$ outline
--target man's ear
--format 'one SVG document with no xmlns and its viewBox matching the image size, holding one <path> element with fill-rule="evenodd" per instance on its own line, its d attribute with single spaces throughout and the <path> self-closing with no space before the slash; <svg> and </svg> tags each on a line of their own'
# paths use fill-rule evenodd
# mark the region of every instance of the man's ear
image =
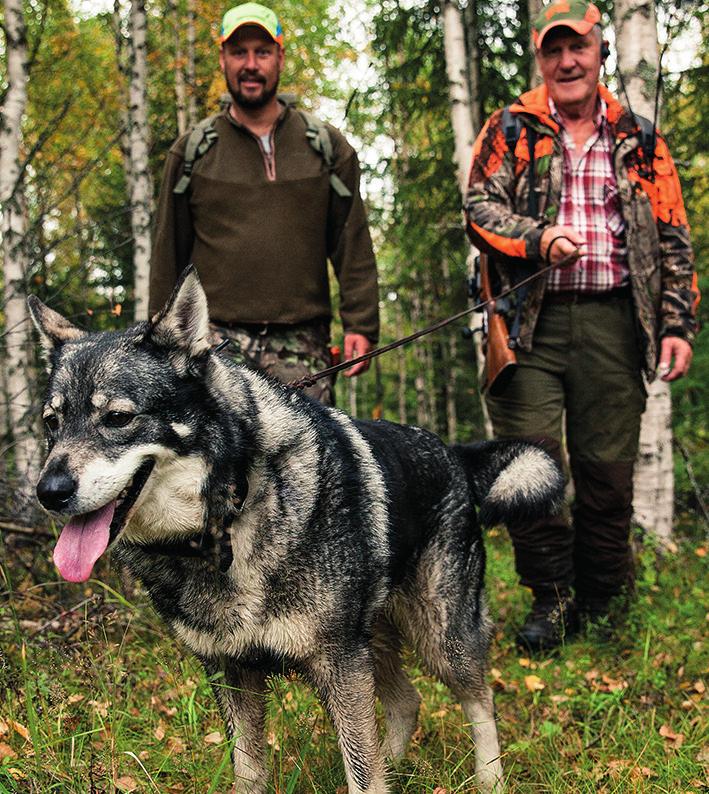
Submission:
<svg viewBox="0 0 709 794">
<path fill-rule="evenodd" d="M 199 357 L 208 351 L 210 347 L 209 339 L 210 333 L 207 299 L 194 266 L 190 265 L 182 273 L 170 298 L 164 307 L 150 322 L 147 336 L 161 346 L 180 350 L 192 357 Z"/>
<path fill-rule="evenodd" d="M 76 340 L 83 336 L 87 333 L 75 326 L 60 314 L 46 306 L 40 299 L 31 294 L 28 298 L 28 306 L 31 318 L 39 333 L 42 346 L 47 358 L 66 342 Z"/>
</svg>

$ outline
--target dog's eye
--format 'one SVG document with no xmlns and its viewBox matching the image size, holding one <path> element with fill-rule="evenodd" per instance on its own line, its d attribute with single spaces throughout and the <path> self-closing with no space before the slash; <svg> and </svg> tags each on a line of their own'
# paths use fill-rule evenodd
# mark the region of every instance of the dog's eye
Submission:
<svg viewBox="0 0 709 794">
<path fill-rule="evenodd" d="M 54 435 L 58 430 L 59 426 L 59 422 L 57 417 L 54 413 L 44 417 L 44 424 L 45 428 L 50 435 Z"/>
<path fill-rule="evenodd" d="M 103 421 L 104 425 L 110 428 L 121 428 L 127 426 L 134 418 L 134 414 L 123 411 L 110 411 L 104 416 Z"/>
</svg>

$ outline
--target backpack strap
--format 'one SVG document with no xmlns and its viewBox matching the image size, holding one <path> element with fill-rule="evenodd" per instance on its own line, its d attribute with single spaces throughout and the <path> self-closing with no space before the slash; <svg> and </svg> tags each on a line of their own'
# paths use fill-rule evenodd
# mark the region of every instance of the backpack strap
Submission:
<svg viewBox="0 0 709 794">
<path fill-rule="evenodd" d="M 536 185 L 535 154 L 535 146 L 538 136 L 537 130 L 525 124 L 519 114 L 514 114 L 510 111 L 509 106 L 505 106 L 502 115 L 502 126 L 506 144 L 512 157 L 515 157 L 515 150 L 523 129 L 526 128 L 527 141 L 529 156 L 529 169 L 528 200 L 527 215 L 536 219 L 538 212 L 538 191 Z M 517 289 L 515 310 L 508 336 L 508 347 L 513 350 L 518 346 L 522 315 L 522 309 L 531 286 L 527 284 Z"/>
<path fill-rule="evenodd" d="M 199 122 L 190 133 L 186 145 L 183 166 L 183 172 L 172 192 L 178 195 L 184 194 L 190 183 L 193 168 L 196 160 L 203 156 L 206 152 L 217 140 L 218 134 L 215 128 L 215 121 L 219 114 L 215 114 Z"/>
<path fill-rule="evenodd" d="M 633 112 L 632 115 L 639 128 L 639 133 L 640 145 L 643 151 L 643 158 L 651 169 L 653 168 L 657 135 L 654 123 L 649 119 L 639 114 Z"/>
<path fill-rule="evenodd" d="M 306 124 L 306 136 L 312 148 L 322 157 L 329 172 L 330 185 L 337 195 L 343 198 L 348 198 L 352 196 L 351 192 L 340 178 L 334 171 L 334 152 L 331 137 L 326 125 L 314 115 L 298 108 L 297 111 Z"/>
<path fill-rule="evenodd" d="M 514 156 L 516 145 L 521 135 L 523 124 L 519 114 L 513 114 L 510 110 L 510 106 L 504 106 L 502 116 L 502 122 L 503 132 L 507 147 L 513 157 Z"/>
<path fill-rule="evenodd" d="M 286 107 L 295 109 L 306 123 L 306 136 L 310 145 L 324 161 L 329 173 L 330 185 L 337 195 L 347 199 L 353 195 L 334 170 L 334 152 L 331 137 L 326 125 L 314 115 L 295 107 L 297 100 L 294 94 L 284 93 L 277 96 Z M 195 162 L 206 153 L 219 137 L 215 127 L 215 121 L 219 113 L 204 119 L 197 124 L 190 133 L 186 144 L 183 165 L 183 172 L 172 192 L 178 195 L 184 194 L 189 186 Z"/>
</svg>

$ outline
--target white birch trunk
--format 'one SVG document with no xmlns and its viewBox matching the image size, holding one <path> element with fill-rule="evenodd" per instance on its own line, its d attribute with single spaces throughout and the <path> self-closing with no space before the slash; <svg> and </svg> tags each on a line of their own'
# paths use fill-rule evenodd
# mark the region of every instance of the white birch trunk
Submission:
<svg viewBox="0 0 709 794">
<path fill-rule="evenodd" d="M 672 535 L 674 492 L 672 445 L 671 401 L 669 385 L 659 379 L 648 385 L 648 397 L 646 410 L 642 418 L 639 455 L 636 462 L 634 482 L 634 521 L 647 531 L 666 542 Z M 622 74 L 633 110 L 649 118 L 653 119 L 659 54 L 654 3 L 650 0 L 615 0 L 614 15 L 618 67 Z"/>
<path fill-rule="evenodd" d="M 543 5 L 542 0 L 521 0 L 521 2 L 527 2 L 527 8 L 530 24 L 530 41 L 529 46 L 532 53 L 532 58 L 530 68 L 530 86 L 533 88 L 541 84 L 542 80 L 541 74 L 539 70 L 535 55 L 535 49 L 531 34 L 532 24 L 539 13 Z"/>
<path fill-rule="evenodd" d="M 177 0 L 168 0 L 167 10 L 170 24 L 173 28 L 174 44 L 174 70 L 177 128 L 178 136 L 183 135 L 187 129 L 187 103 L 186 84 L 184 70 L 184 57 L 181 32 L 181 12 L 180 5 Z"/>
<path fill-rule="evenodd" d="M 131 68 L 129 96 L 130 118 L 130 154 L 132 182 L 130 199 L 131 209 L 131 224 L 134 246 L 134 285 L 135 321 L 145 320 L 148 316 L 148 292 L 151 249 L 151 229 L 153 188 L 148 159 L 148 146 L 149 134 L 147 114 L 147 48 L 146 41 L 147 25 L 145 7 L 145 0 L 131 0 L 130 25 Z"/>
<path fill-rule="evenodd" d="M 112 17 L 116 56 L 117 69 L 121 79 L 121 89 L 124 100 L 124 105 L 120 111 L 122 126 L 120 141 L 126 187 L 126 193 L 129 198 L 133 192 L 130 150 L 130 140 L 131 118 L 128 94 L 128 88 L 130 80 L 130 71 L 126 56 L 126 37 L 124 33 L 124 25 L 121 7 L 121 0 L 114 0 Z"/>
<path fill-rule="evenodd" d="M 443 11 L 444 45 L 451 106 L 451 120 L 454 133 L 455 145 L 454 155 L 458 177 L 458 182 L 462 200 L 466 199 L 469 170 L 472 154 L 472 148 L 476 131 L 473 126 L 473 118 L 465 40 L 465 32 L 462 15 L 457 3 L 452 0 L 444 0 Z M 484 372 L 484 357 L 479 333 L 474 333 L 474 342 L 478 373 Z M 481 405 L 486 438 L 492 438 L 493 432 L 485 401 L 481 396 Z M 482 325 L 482 314 L 475 312 L 470 320 L 470 325 L 473 330 L 479 330 Z M 468 257 L 468 271 L 471 275 L 474 270 L 473 264 L 477 251 L 471 247 Z"/>
<path fill-rule="evenodd" d="M 21 125 L 27 101 L 27 85 L 28 75 L 26 29 L 21 0 L 5 0 L 4 4 L 7 69 L 7 87 L 0 126 L 0 188 L 2 247 L 4 262 L 5 375 L 8 405 L 7 409 L 12 433 L 18 511 L 24 512 L 32 503 L 34 488 L 38 478 L 41 454 L 34 407 L 32 403 L 31 326 L 26 305 L 26 281 L 29 265 L 26 243 L 27 219 L 20 165 L 22 137 Z"/>
<path fill-rule="evenodd" d="M 194 0 L 187 0 L 187 51 L 186 76 L 188 95 L 188 125 L 190 129 L 198 123 L 196 81 L 195 52 L 195 41 L 196 37 L 195 24 L 196 17 Z"/>
</svg>

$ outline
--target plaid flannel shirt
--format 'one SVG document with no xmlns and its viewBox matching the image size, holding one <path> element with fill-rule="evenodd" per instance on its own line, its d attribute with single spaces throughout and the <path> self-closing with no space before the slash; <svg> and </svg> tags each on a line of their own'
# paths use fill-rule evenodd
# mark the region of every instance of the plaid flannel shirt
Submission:
<svg viewBox="0 0 709 794">
<path fill-rule="evenodd" d="M 629 275 L 625 237 L 625 223 L 621 212 L 620 199 L 612 162 L 613 140 L 606 117 L 607 107 L 605 102 L 600 101 L 595 121 L 596 130 L 579 152 L 556 109 L 553 102 L 549 97 L 551 116 L 559 124 L 563 155 L 563 179 L 557 224 L 573 227 L 586 240 L 588 253 L 572 266 L 551 271 L 546 289 L 553 292 L 566 292 L 601 293 L 628 283 Z"/>
</svg>

